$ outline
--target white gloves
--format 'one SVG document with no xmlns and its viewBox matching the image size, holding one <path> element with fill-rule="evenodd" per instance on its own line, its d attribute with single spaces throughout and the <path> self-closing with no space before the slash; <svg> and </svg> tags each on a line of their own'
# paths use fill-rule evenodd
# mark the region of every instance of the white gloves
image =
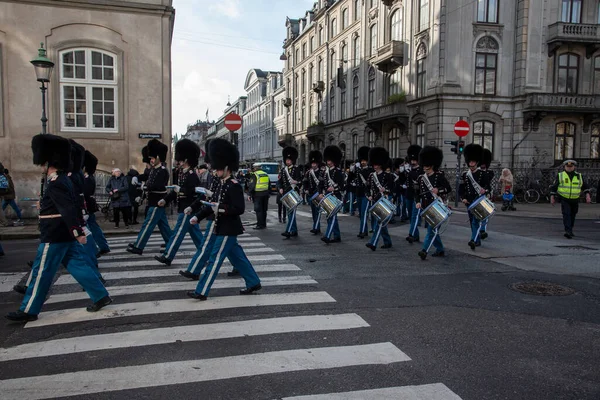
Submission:
<svg viewBox="0 0 600 400">
<path fill-rule="evenodd" d="M 195 225 L 198 224 L 198 218 L 195 216 L 190 219 L 190 223 L 191 225 Z"/>
<path fill-rule="evenodd" d="M 186 215 L 190 215 L 192 212 L 192 208 L 190 207 L 188 207 L 184 209 L 184 214 Z"/>
<path fill-rule="evenodd" d="M 176 185 L 175 186 L 174 184 L 173 189 L 176 193 L 179 193 L 180 189 L 181 189 L 180 186 Z"/>
<path fill-rule="evenodd" d="M 141 204 L 141 196 L 140 198 L 139 196 L 135 198 L 135 202 L 139 204 Z"/>
<path fill-rule="evenodd" d="M 133 185 L 138 185 L 139 181 L 137 177 L 134 176 L 132 179 L 132 181 L 131 181 Z"/>
<path fill-rule="evenodd" d="M 202 187 L 196 187 L 195 189 L 195 193 L 205 194 L 206 192 L 204 188 Z"/>
<path fill-rule="evenodd" d="M 83 217 L 84 221 L 85 221 L 87 222 L 89 218 L 89 215 L 88 214 L 84 214 Z"/>
<path fill-rule="evenodd" d="M 158 204 L 159 207 L 164 207 L 166 205 L 166 201 L 162 199 L 160 200 L 159 200 L 157 204 Z"/>
<path fill-rule="evenodd" d="M 205 189 L 205 192 L 206 196 L 211 197 L 213 196 L 213 192 L 207 189 Z"/>
</svg>

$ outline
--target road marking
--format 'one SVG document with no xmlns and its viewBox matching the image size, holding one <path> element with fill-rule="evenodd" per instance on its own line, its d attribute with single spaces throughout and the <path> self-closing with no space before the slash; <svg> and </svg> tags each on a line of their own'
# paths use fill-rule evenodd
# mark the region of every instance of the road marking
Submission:
<svg viewBox="0 0 600 400">
<path fill-rule="evenodd" d="M 266 245 L 263 243 L 250 243 L 251 246 L 247 246 L 246 244 L 241 244 L 241 245 L 245 252 L 258 252 L 259 250 L 255 249 L 261 247 L 266 248 Z M 176 254 L 182 254 L 196 251 L 197 247 L 192 243 L 192 244 L 181 245 Z M 126 248 L 119 248 L 111 251 L 110 256 L 117 257 L 122 257 L 123 254 L 128 256 L 132 253 L 127 252 Z M 158 247 L 144 248 L 144 256 L 150 253 L 161 253 L 165 252 Z M 106 257 L 102 257 L 98 260 L 100 260 Z M 138 255 L 133 254 L 134 257 Z"/>
<path fill-rule="evenodd" d="M 145 293 L 154 293 L 191 290 L 196 288 L 197 282 L 187 280 L 183 282 L 173 282 L 149 284 L 118 286 L 112 286 L 108 288 L 111 297 L 126 295 L 137 295 Z M 261 278 L 261 286 L 281 286 L 292 285 L 315 284 L 319 283 L 309 276 L 284 276 L 282 277 L 269 277 Z M 90 297 L 84 292 L 69 293 L 52 295 L 45 303 L 46 304 L 88 299 Z M 227 280 L 219 280 L 215 281 L 212 287 L 213 289 L 234 288 L 240 289 L 245 288 L 243 279 L 229 279 Z"/>
<path fill-rule="evenodd" d="M 214 340 L 250 336 L 258 336 L 282 333 L 304 332 L 332 330 L 342 330 L 369 327 L 369 324 L 356 314 L 351 313 L 335 315 L 314 315 L 263 319 L 162 328 L 141 330 L 77 337 L 25 344 L 9 348 L 0 349 L 0 362 L 22 359 L 44 357 L 93 351 L 174 343 L 175 341 L 188 342 Z"/>
<path fill-rule="evenodd" d="M 106 241 L 110 244 L 113 243 L 126 243 L 131 242 L 137 239 L 139 237 L 136 235 L 134 236 L 118 236 L 114 238 L 110 238 Z M 154 240 L 159 240 L 160 242 L 164 242 L 161 235 L 157 232 L 152 235 L 149 240 L 151 241 Z M 244 234 L 238 235 L 238 239 L 245 238 L 251 236 L 247 233 L 242 233 Z"/>
<path fill-rule="evenodd" d="M 397 399 L 408 400 L 460 400 L 462 399 L 448 388 L 448 387 L 441 383 L 430 384 L 411 386 L 396 387 L 376 389 L 359 391 L 313 395 L 290 397 L 283 398 L 282 400 L 377 400 L 388 399 L 393 400 Z"/>
<path fill-rule="evenodd" d="M 361 345 L 300 349 L 259 353 L 208 359 L 182 361 L 109 368 L 51 375 L 12 379 L 0 381 L 3 400 L 41 399 L 162 386 L 192 383 L 288 372 L 327 369 L 366 365 L 384 365 L 412 360 L 408 356 L 390 342 Z"/>
<path fill-rule="evenodd" d="M 0 273 L 0 292 L 8 292 L 12 291 L 13 286 L 19 283 L 25 275 L 22 271 L 17 273 Z"/>
<path fill-rule="evenodd" d="M 99 261 L 100 268 L 109 263 L 101 263 L 100 260 L 111 261 L 133 259 L 146 259 L 146 265 L 152 265 L 148 262 L 155 264 L 159 262 L 154 260 L 154 256 L 159 254 L 146 254 L 142 255 L 128 254 L 121 254 L 123 255 L 109 256 L 103 256 Z M 263 256 L 248 256 L 250 261 L 257 260 L 255 261 L 274 260 L 284 260 L 285 258 L 280 255 L 265 255 Z M 273 252 L 274 250 L 270 248 L 264 248 L 269 250 L 267 250 L 259 249 L 249 249 L 245 250 L 246 253 L 269 252 Z M 189 257 L 195 255 L 197 251 L 185 251 L 177 253 L 181 257 Z M 175 259 L 171 264 L 181 264 L 183 261 Z M 191 259 L 187 258 L 188 262 Z"/>
<path fill-rule="evenodd" d="M 97 312 L 91 313 L 82 308 L 60 310 L 43 312 L 38 320 L 27 323 L 25 327 L 30 328 L 53 325 L 102 320 L 134 316 L 201 311 L 223 309 L 300 304 L 336 302 L 327 292 L 299 292 L 297 293 L 269 294 L 249 296 L 220 296 L 212 297 L 207 301 L 200 301 L 188 298 L 184 299 L 143 302 L 110 305 Z"/>
<path fill-rule="evenodd" d="M 170 277 L 179 276 L 178 270 L 171 268 L 169 269 L 161 269 L 139 270 L 128 271 L 106 272 L 102 274 L 105 280 L 135 279 L 141 278 Z M 294 264 L 258 264 L 253 266 L 256 272 L 272 272 L 295 271 L 300 271 L 301 269 Z M 62 275 L 57 280 L 54 285 L 58 285 L 77 284 L 76 280 L 70 275 Z M 226 274 L 229 269 L 221 269 L 219 272 L 220 275 Z M 109 286 L 109 291 L 112 289 Z"/>
<path fill-rule="evenodd" d="M 259 237 L 248 237 L 246 238 L 239 238 L 238 241 L 242 247 L 249 246 L 260 245 L 264 245 Z M 148 241 L 146 248 L 144 250 L 146 251 L 151 248 L 160 251 L 160 245 L 165 243 L 161 240 Z M 125 249 L 128 247 L 128 243 L 118 243 L 116 244 L 110 244 L 111 253 L 115 250 Z M 185 239 L 181 246 L 189 245 L 193 245 L 195 243 L 190 239 Z"/>
</svg>

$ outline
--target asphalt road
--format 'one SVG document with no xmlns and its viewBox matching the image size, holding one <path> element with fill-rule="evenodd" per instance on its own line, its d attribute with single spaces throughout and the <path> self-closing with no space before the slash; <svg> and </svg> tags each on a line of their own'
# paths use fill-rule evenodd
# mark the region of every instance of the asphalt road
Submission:
<svg viewBox="0 0 600 400">
<path fill-rule="evenodd" d="M 394 248 L 372 252 L 363 245 L 367 242 L 356 238 L 358 218 L 340 216 L 343 243 L 326 245 L 308 232 L 310 225 L 307 209 L 301 209 L 298 216 L 299 238 L 283 239 L 275 211 L 269 211 L 269 230 L 248 232 L 240 241 L 262 278 L 264 288 L 255 296 L 238 296 L 243 281 L 220 274 L 206 303 L 185 298 L 185 291 L 194 287 L 176 274 L 186 263 L 164 267 L 151 259 L 161 240 L 154 240 L 143 256 L 132 256 L 123 251 L 127 238 L 111 238 L 113 252 L 100 263 L 115 302 L 98 314 L 88 314 L 82 309 L 89 301 L 63 270 L 38 321 L 26 325 L 0 324 L 0 386 L 3 399 L 55 398 L 68 395 L 89 399 L 163 399 L 167 397 L 221 399 L 274 399 L 323 394 L 319 399 L 425 399 L 429 400 L 484 399 L 600 399 L 600 263 L 600 226 L 593 221 L 579 221 L 573 241 L 562 237 L 561 221 L 498 216 L 490 223 L 488 240 L 474 252 L 468 248 L 466 216 L 458 213 L 443 237 L 448 252 L 446 259 L 418 259 L 419 244 L 409 245 L 405 240 L 407 225 L 390 225 Z M 4 273 L 26 271 L 25 262 L 35 254 L 35 240 L 2 243 L 8 255 L 0 261 Z M 568 296 L 537 296 L 511 290 L 512 284 L 537 281 L 574 289 Z M 16 310 L 21 296 L 11 292 L 0 292 L 0 313 Z M 6 286 L 23 274 L 4 276 Z M 194 251 L 187 239 L 181 252 Z M 243 218 L 250 224 L 252 213 Z"/>
</svg>

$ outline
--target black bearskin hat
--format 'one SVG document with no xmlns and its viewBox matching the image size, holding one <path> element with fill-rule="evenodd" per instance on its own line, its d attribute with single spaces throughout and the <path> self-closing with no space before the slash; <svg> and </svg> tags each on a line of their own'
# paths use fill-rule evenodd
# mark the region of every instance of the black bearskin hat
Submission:
<svg viewBox="0 0 600 400">
<path fill-rule="evenodd" d="M 226 167 L 232 172 L 239 170 L 239 150 L 231 143 L 225 139 L 217 138 L 212 140 L 211 140 L 208 151 L 210 161 L 211 159 L 212 168 L 216 170 L 224 170 Z"/>
<path fill-rule="evenodd" d="M 318 150 L 311 150 L 309 154 L 309 162 L 310 164 L 314 163 L 321 164 L 323 157 L 322 158 L 322 153 Z"/>
<path fill-rule="evenodd" d="M 357 157 L 359 162 L 363 160 L 368 161 L 369 159 L 369 152 L 370 148 L 367 146 L 363 146 L 359 148 L 357 152 Z"/>
<path fill-rule="evenodd" d="M 211 139 L 210 139 L 205 142 L 205 147 L 204 151 L 205 153 L 204 158 L 204 162 L 208 164 L 211 164 L 211 160 L 209 154 L 209 150 L 210 142 L 213 140 Z"/>
<path fill-rule="evenodd" d="M 333 145 L 326 146 L 323 152 L 323 159 L 326 161 L 331 161 L 337 166 L 339 166 L 343 156 L 342 151 L 337 146 Z"/>
<path fill-rule="evenodd" d="M 158 139 L 153 139 L 148 142 L 148 156 L 151 158 L 159 158 L 161 162 L 166 161 L 168 150 L 168 146 L 162 143 Z"/>
<path fill-rule="evenodd" d="M 96 171 L 98 163 L 98 159 L 90 152 L 87 150 L 85 150 L 84 164 L 85 172 L 86 172 L 90 175 L 94 175 Z"/>
<path fill-rule="evenodd" d="M 285 147 L 282 151 L 282 156 L 284 163 L 286 159 L 291 159 L 293 164 L 295 164 L 298 157 L 298 152 L 296 148 L 289 146 Z"/>
<path fill-rule="evenodd" d="M 393 164 L 394 170 L 399 169 L 402 164 L 404 163 L 404 159 L 400 158 L 396 158 L 393 160 Z"/>
<path fill-rule="evenodd" d="M 371 166 L 378 165 L 383 169 L 385 169 L 387 164 L 389 160 L 389 153 L 385 148 L 381 147 L 372 147 L 369 152 L 369 163 Z"/>
<path fill-rule="evenodd" d="M 407 152 L 408 160 L 410 161 L 419 159 L 419 153 L 420 153 L 422 149 L 421 146 L 417 145 L 412 145 L 408 147 Z"/>
<path fill-rule="evenodd" d="M 84 166 L 85 152 L 85 148 L 73 140 L 69 139 L 71 146 L 71 159 L 72 163 L 70 172 L 77 172 L 82 170 Z"/>
<path fill-rule="evenodd" d="M 148 152 L 148 146 L 144 146 L 142 149 L 141 154 L 142 152 L 142 162 L 146 164 L 150 163 L 150 158 Z"/>
<path fill-rule="evenodd" d="M 472 161 L 476 161 L 478 165 L 480 164 L 483 158 L 483 149 L 480 145 L 472 143 L 472 144 L 467 145 L 464 149 L 463 153 L 465 158 L 465 162 L 468 164 Z"/>
<path fill-rule="evenodd" d="M 175 161 L 186 161 L 192 169 L 198 165 L 198 161 L 200 154 L 200 149 L 198 145 L 194 142 L 188 139 L 181 139 L 176 143 L 175 148 Z"/>
<path fill-rule="evenodd" d="M 36 165 L 43 165 L 47 164 L 60 170 L 69 170 L 71 162 L 71 144 L 67 139 L 51 134 L 39 134 L 34 136 L 31 143 L 33 155 L 33 163 Z"/>
<path fill-rule="evenodd" d="M 424 166 L 431 166 L 434 170 L 438 170 L 442 163 L 443 159 L 443 151 L 437 147 L 431 146 L 425 146 L 419 154 L 419 165 L 423 167 Z"/>
<path fill-rule="evenodd" d="M 483 151 L 483 155 L 481 163 L 482 164 L 489 168 L 493 158 L 491 151 L 488 149 L 484 149 Z"/>
</svg>

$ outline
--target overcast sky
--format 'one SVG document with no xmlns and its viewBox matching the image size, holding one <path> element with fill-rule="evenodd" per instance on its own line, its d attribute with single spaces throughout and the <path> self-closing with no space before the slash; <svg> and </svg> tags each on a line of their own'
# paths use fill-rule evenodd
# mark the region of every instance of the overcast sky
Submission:
<svg viewBox="0 0 600 400">
<path fill-rule="evenodd" d="M 176 16 L 172 48 L 173 124 L 173 134 L 184 134 L 187 125 L 198 120 L 205 120 L 207 108 L 209 112 L 209 120 L 215 120 L 221 115 L 230 94 L 232 101 L 244 93 L 244 82 L 249 69 L 255 68 L 280 71 L 284 63 L 278 59 L 282 52 L 282 44 L 285 37 L 285 17 L 296 18 L 303 16 L 307 9 L 312 8 L 313 0 L 173 0 Z"/>
</svg>

